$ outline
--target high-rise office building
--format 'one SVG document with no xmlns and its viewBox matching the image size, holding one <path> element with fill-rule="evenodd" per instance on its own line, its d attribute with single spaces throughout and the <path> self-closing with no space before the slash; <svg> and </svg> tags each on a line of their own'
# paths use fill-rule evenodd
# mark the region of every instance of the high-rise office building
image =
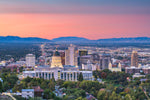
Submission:
<svg viewBox="0 0 150 100">
<path fill-rule="evenodd" d="M 88 55 L 88 51 L 85 49 L 80 49 L 79 52 L 79 56 L 83 56 Z"/>
<path fill-rule="evenodd" d="M 91 55 L 92 59 L 92 63 L 96 64 L 99 63 L 100 58 L 99 54 L 95 53 L 91 54 L 92 56 Z"/>
<path fill-rule="evenodd" d="M 44 56 L 45 58 L 46 54 L 44 48 L 45 48 L 45 44 L 42 44 L 41 46 L 42 56 Z"/>
<path fill-rule="evenodd" d="M 65 65 L 65 52 L 60 52 L 61 59 L 62 65 Z"/>
<path fill-rule="evenodd" d="M 31 54 L 27 54 L 26 57 L 26 65 L 29 67 L 34 67 L 35 65 L 35 55 Z"/>
<path fill-rule="evenodd" d="M 102 53 L 104 54 L 100 55 L 100 68 L 101 70 L 108 69 L 109 65 L 109 64 L 111 61 L 111 55 L 106 53 Z"/>
<path fill-rule="evenodd" d="M 131 58 L 131 66 L 139 67 L 138 66 L 138 55 L 137 51 L 132 51 Z"/>
<path fill-rule="evenodd" d="M 69 48 L 68 46 L 68 50 L 65 51 L 65 65 L 77 66 L 78 64 L 78 58 L 77 60 L 78 55 L 78 51 L 76 49 L 75 51 L 75 46 L 71 44 Z"/>
</svg>

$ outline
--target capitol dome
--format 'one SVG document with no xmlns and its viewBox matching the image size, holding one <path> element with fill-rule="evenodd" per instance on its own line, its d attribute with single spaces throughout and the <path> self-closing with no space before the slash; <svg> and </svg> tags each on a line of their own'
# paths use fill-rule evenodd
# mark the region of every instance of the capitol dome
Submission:
<svg viewBox="0 0 150 100">
<path fill-rule="evenodd" d="M 60 54 L 57 49 L 56 50 L 53 55 L 52 59 L 51 68 L 58 67 L 64 68 L 63 67 L 61 59 Z"/>
<path fill-rule="evenodd" d="M 60 56 L 60 54 L 56 48 L 55 54 L 54 52 L 53 56 Z"/>
</svg>

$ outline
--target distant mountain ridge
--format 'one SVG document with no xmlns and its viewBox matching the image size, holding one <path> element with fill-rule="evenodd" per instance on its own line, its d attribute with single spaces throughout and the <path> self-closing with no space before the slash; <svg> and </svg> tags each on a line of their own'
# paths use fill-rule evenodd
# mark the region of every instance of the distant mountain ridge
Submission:
<svg viewBox="0 0 150 100">
<path fill-rule="evenodd" d="M 69 43 L 67 42 L 72 43 L 150 43 L 150 38 L 148 37 L 136 37 L 130 38 L 132 37 L 126 38 L 111 38 L 105 39 L 91 40 L 85 38 L 79 37 L 58 37 L 60 38 L 56 38 L 51 41 L 53 41 L 59 43 Z"/>
<path fill-rule="evenodd" d="M 21 43 L 34 43 L 47 42 L 51 42 L 51 40 L 41 38 L 33 37 L 22 38 L 17 36 L 0 36 L 0 42 L 9 43 L 13 42 L 12 43 L 16 42 Z"/>
<path fill-rule="evenodd" d="M 58 37 L 60 38 L 56 38 L 52 39 L 53 42 L 62 43 L 72 43 L 85 42 L 91 42 L 91 40 L 85 38 L 79 37 Z"/>
<path fill-rule="evenodd" d="M 150 38 L 148 37 L 132 37 L 134 38 L 128 37 L 130 38 L 117 38 L 103 39 L 99 39 L 96 41 L 100 42 L 105 43 L 103 42 L 110 43 L 108 42 L 113 42 L 118 43 L 116 42 L 125 43 L 150 43 Z"/>
<path fill-rule="evenodd" d="M 47 42 L 62 43 L 150 43 L 150 38 L 148 37 L 136 37 L 130 38 L 132 37 L 126 38 L 111 38 L 105 39 L 91 40 L 86 38 L 80 37 L 63 37 L 55 38 L 51 40 L 40 38 L 34 37 L 30 37 L 24 38 L 16 36 L 0 36 L 0 42 L 5 42 L 12 43 L 10 42 L 14 43 L 12 42 L 25 43 L 36 43 Z"/>
</svg>

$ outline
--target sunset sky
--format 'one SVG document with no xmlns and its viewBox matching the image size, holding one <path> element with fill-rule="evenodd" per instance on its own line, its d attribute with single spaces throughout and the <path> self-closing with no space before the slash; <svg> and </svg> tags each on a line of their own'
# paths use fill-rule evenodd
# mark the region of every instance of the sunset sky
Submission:
<svg viewBox="0 0 150 100">
<path fill-rule="evenodd" d="M 57 38 L 58 37 L 73 36 L 84 37 L 90 39 L 114 38 L 125 37 L 141 37 L 145 36 L 150 37 L 150 0 L 0 0 L 0 36 L 6 36 L 8 35 L 26 37 L 39 37 L 49 39 Z"/>
</svg>

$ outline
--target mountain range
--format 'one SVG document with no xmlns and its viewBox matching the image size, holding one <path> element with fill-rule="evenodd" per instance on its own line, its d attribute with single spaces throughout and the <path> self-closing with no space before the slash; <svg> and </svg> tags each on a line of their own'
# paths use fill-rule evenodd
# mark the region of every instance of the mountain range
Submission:
<svg viewBox="0 0 150 100">
<path fill-rule="evenodd" d="M 126 38 L 111 38 L 105 39 L 91 40 L 85 38 L 79 37 L 58 37 L 60 38 L 56 38 L 52 40 L 53 42 L 60 43 L 150 43 L 150 38 L 148 37 L 136 37 L 130 38 L 132 37 Z"/>
<path fill-rule="evenodd" d="M 114 38 L 104 39 L 92 40 L 80 37 L 63 37 L 55 38 L 51 40 L 40 38 L 34 37 L 30 37 L 24 38 L 16 36 L 0 36 L 0 42 L 9 43 L 17 43 L 15 42 L 20 43 L 36 43 L 47 42 L 62 43 L 150 43 L 150 38 L 148 37 L 142 37 L 126 38 Z"/>
<path fill-rule="evenodd" d="M 3 36 L 0 36 L 0 42 L 7 43 L 36 43 L 47 42 L 51 42 L 51 40 L 41 38 L 33 37 L 22 38 L 17 36 L 5 36 L 7 37 Z"/>
</svg>

